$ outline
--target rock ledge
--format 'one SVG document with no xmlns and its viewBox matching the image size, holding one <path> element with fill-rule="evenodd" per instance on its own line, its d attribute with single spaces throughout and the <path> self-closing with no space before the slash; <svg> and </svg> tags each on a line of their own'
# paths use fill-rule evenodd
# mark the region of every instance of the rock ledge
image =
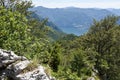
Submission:
<svg viewBox="0 0 120 80">
<path fill-rule="evenodd" d="M 0 50 L 0 80 L 6 80 L 6 77 L 11 79 L 12 80 L 56 80 L 50 77 L 52 76 L 47 75 L 45 72 L 45 71 L 44 67 L 40 65 L 33 70 L 22 73 L 23 70 L 28 67 L 29 64 L 31 64 L 31 60 L 30 62 L 26 57 L 22 56 L 17 56 L 16 53 L 15 55 L 13 51 L 9 51 L 1 49 Z"/>
</svg>

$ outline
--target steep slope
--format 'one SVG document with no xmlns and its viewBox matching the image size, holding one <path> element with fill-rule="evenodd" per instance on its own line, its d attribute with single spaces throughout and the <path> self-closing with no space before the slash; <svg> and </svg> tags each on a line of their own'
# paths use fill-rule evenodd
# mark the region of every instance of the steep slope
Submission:
<svg viewBox="0 0 120 80">
<path fill-rule="evenodd" d="M 77 35 L 80 35 L 86 32 L 88 32 L 86 31 L 90 28 L 89 27 L 93 21 L 93 19 L 95 19 L 99 20 L 103 18 L 108 15 L 112 15 L 113 13 L 110 11 L 104 9 L 90 8 L 77 8 L 73 7 L 63 8 L 46 8 L 39 6 L 40 7 L 35 7 L 30 10 L 37 12 L 36 13 L 39 15 L 45 18 L 49 18 L 49 20 L 53 22 L 55 24 L 62 30 L 67 33 L 73 33 Z"/>
<path fill-rule="evenodd" d="M 48 20 L 46 23 L 46 25 L 50 27 L 58 32 L 62 32 L 62 30 L 57 27 L 53 22 Z M 35 13 L 34 13 L 30 15 L 32 16 L 30 17 L 37 19 L 39 21 L 45 20 L 47 18 L 44 18 Z"/>
<path fill-rule="evenodd" d="M 67 34 L 65 33 L 55 25 L 52 21 L 48 20 L 47 19 L 46 26 L 50 27 L 51 30 L 48 31 L 47 36 L 49 39 L 53 41 L 53 40 L 57 40 L 63 36 Z M 37 19 L 38 21 L 42 21 L 46 19 L 47 18 L 44 18 L 40 16 L 35 13 L 34 13 L 30 15 L 32 16 L 30 17 Z"/>
</svg>

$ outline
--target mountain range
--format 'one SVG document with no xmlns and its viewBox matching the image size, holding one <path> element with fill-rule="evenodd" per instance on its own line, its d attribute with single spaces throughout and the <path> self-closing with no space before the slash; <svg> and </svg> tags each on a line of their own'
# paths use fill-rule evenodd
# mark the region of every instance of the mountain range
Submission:
<svg viewBox="0 0 120 80">
<path fill-rule="evenodd" d="M 92 25 L 93 21 L 93 19 L 99 20 L 104 18 L 105 17 L 109 15 L 115 15 L 120 16 L 120 9 L 107 9 L 91 8 L 78 8 L 74 7 L 60 8 L 47 8 L 40 6 L 36 7 L 34 7 L 29 10 L 34 11 L 35 11 L 36 14 L 44 18 L 48 18 L 49 22 L 51 22 L 55 24 L 59 29 L 66 33 L 70 34 L 72 33 L 76 35 L 81 35 L 87 32 L 91 25 Z"/>
</svg>

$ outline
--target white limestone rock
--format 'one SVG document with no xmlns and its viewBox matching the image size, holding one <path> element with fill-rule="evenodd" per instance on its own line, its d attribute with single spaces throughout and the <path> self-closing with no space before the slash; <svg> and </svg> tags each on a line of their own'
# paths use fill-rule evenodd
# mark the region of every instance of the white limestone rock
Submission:
<svg viewBox="0 0 120 80">
<path fill-rule="evenodd" d="M 95 80 L 95 78 L 94 77 L 90 77 L 86 80 Z"/>
<path fill-rule="evenodd" d="M 12 77 L 12 80 L 55 80 L 55 79 L 46 74 L 45 70 L 43 66 L 39 66 L 34 69 L 27 72 L 21 72 L 24 70 L 29 66 L 30 63 L 31 65 L 31 61 L 29 61 L 26 57 L 22 56 L 18 56 L 15 54 L 14 53 L 14 52 L 1 49 L 0 50 L 0 80 L 5 80 L 5 79 L 8 75 L 11 79 Z"/>
<path fill-rule="evenodd" d="M 29 65 L 27 64 L 30 64 L 30 61 L 26 60 L 24 61 L 19 61 L 16 63 L 14 63 L 8 66 L 7 69 L 14 72 L 16 74 L 18 74 Z"/>
<path fill-rule="evenodd" d="M 20 80 L 50 80 L 48 76 L 46 74 L 43 67 L 41 66 L 39 66 L 39 67 L 32 71 L 25 73 L 17 75 L 17 78 Z"/>
</svg>

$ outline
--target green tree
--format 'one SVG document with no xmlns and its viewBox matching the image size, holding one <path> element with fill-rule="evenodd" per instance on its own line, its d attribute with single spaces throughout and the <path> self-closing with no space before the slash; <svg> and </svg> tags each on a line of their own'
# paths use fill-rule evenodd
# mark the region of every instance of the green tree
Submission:
<svg viewBox="0 0 120 80">
<path fill-rule="evenodd" d="M 84 78 L 86 76 L 91 76 L 92 74 L 92 69 L 94 65 L 94 61 L 92 59 L 88 59 L 91 57 L 86 55 L 89 53 L 89 54 L 94 52 L 91 52 L 89 49 L 89 52 L 85 51 L 84 51 L 81 49 L 77 49 L 75 50 L 74 50 L 73 54 L 74 56 L 72 60 L 71 61 L 71 66 L 70 67 L 71 71 L 77 73 L 77 77 L 78 76 L 82 78 Z M 95 54 L 96 53 L 94 53 L 94 54 Z"/>
<path fill-rule="evenodd" d="M 60 63 L 60 59 L 61 49 L 59 44 L 58 43 L 54 43 L 53 46 L 49 51 L 51 55 L 50 57 L 50 61 L 49 64 L 53 71 L 56 72 L 58 71 L 58 68 Z"/>
<path fill-rule="evenodd" d="M 0 48 L 11 50 L 13 50 L 13 51 L 21 53 L 21 51 L 25 48 L 26 42 L 27 42 L 29 38 L 27 34 L 28 30 L 27 32 L 28 27 L 26 23 L 27 23 L 27 20 L 25 16 L 16 11 L 15 12 L 11 12 L 11 10 L 6 9 L 2 7 L 0 7 Z"/>
<path fill-rule="evenodd" d="M 119 52 L 120 54 L 120 48 L 119 44 L 120 44 L 118 39 L 120 39 L 119 34 L 120 36 L 120 27 L 118 23 L 117 25 L 117 22 L 119 18 L 120 17 L 112 16 L 108 16 L 100 21 L 94 21 L 94 22 L 89 32 L 85 36 L 82 41 L 83 42 L 82 45 L 83 45 L 85 50 L 90 48 L 95 49 L 93 50 L 99 54 L 97 56 L 96 54 L 96 59 L 95 63 L 96 63 L 95 67 L 99 72 L 99 74 L 103 80 L 118 80 L 120 79 L 119 74 L 120 76 L 119 72 L 120 74 L 119 64 L 116 63 L 119 63 L 120 59 L 117 58 L 120 57 Z"/>
</svg>

